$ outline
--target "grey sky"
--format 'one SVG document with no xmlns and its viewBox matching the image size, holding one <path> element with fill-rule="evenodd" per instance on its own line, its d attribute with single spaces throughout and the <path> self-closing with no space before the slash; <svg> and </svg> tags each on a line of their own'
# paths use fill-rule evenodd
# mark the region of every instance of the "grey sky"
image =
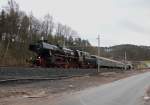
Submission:
<svg viewBox="0 0 150 105">
<path fill-rule="evenodd" d="M 84 39 L 88 39 L 91 43 L 93 45 L 97 45 L 97 41 L 96 39 L 99 32 L 101 35 L 101 45 L 104 46 L 110 46 L 118 44 L 127 44 L 146 45 L 150 46 L 150 5 L 150 0 L 16 0 L 19 4 L 21 9 L 29 13 L 32 11 L 35 16 L 39 18 L 41 18 L 48 13 L 55 17 L 54 18 L 56 22 L 60 22 L 69 26 L 80 33 L 80 37 Z M 7 3 L 7 0 L 0 0 L 0 6 L 1 6 Z"/>
</svg>

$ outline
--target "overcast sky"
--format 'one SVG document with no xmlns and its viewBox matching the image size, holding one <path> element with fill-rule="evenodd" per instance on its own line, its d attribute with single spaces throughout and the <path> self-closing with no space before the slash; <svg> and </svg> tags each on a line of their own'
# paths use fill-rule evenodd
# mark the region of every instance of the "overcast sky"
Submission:
<svg viewBox="0 0 150 105">
<path fill-rule="evenodd" d="M 30 13 L 32 12 L 36 17 L 41 18 L 47 13 L 51 14 L 54 18 L 56 22 L 60 22 L 69 26 L 73 29 L 80 33 L 80 37 L 84 39 L 88 39 L 92 45 L 97 45 L 97 38 L 99 32 L 101 39 L 101 46 L 109 46 L 121 44 L 128 44 L 145 45 L 150 46 L 150 0 L 16 0 L 17 2 L 20 6 L 21 10 L 28 12 L 26 13 Z M 0 0 L 0 6 L 7 4 L 7 0 Z"/>
</svg>

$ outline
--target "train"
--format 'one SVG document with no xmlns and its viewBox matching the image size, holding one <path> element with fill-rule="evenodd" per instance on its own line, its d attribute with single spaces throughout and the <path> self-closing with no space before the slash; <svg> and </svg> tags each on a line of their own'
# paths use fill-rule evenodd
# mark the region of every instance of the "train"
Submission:
<svg viewBox="0 0 150 105">
<path fill-rule="evenodd" d="M 95 55 L 91 55 L 90 53 L 83 51 L 75 49 L 71 49 L 64 47 L 62 47 L 58 45 L 53 45 L 48 43 L 44 41 L 39 41 L 35 43 L 29 45 L 29 50 L 35 53 L 36 55 L 36 57 L 35 58 L 31 58 L 30 61 L 31 61 L 33 66 L 45 67 L 56 68 L 78 68 L 87 69 L 91 68 L 95 69 L 99 67 L 98 66 L 101 68 L 107 68 L 126 69 L 131 69 L 133 65 L 125 63 L 118 61 L 106 58 L 97 56 Z"/>
</svg>

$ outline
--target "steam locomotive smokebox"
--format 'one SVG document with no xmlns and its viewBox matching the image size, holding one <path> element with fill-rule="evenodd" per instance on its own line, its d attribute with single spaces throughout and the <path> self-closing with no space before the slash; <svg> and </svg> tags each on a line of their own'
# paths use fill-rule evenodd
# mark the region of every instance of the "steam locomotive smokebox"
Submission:
<svg viewBox="0 0 150 105">
<path fill-rule="evenodd" d="M 36 51 L 37 45 L 35 45 L 31 44 L 30 46 L 29 44 L 29 50 L 34 51 Z"/>
</svg>

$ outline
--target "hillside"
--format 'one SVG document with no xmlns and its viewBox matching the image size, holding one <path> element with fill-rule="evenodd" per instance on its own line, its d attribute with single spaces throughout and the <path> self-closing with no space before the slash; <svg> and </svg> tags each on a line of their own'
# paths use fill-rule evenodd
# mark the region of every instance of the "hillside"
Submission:
<svg viewBox="0 0 150 105">
<path fill-rule="evenodd" d="M 110 47 L 102 47 L 101 50 L 101 54 L 102 56 L 112 58 L 118 60 L 123 60 L 125 55 L 125 51 L 126 52 L 127 58 L 127 60 L 134 61 L 139 61 L 150 60 L 150 47 L 148 46 L 140 46 L 128 44 L 121 44 L 123 45 L 118 45 Z"/>
</svg>

